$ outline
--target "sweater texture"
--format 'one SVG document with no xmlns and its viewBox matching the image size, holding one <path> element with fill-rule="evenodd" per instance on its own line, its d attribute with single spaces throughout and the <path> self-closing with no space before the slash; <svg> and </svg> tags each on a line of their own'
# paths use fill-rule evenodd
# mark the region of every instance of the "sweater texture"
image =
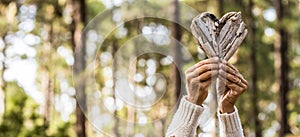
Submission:
<svg viewBox="0 0 300 137">
<path fill-rule="evenodd" d="M 166 137 L 194 137 L 196 133 L 196 129 L 198 125 L 198 121 L 204 109 L 203 107 L 192 103 L 187 100 L 187 96 L 184 96 L 181 100 L 178 108 L 168 128 L 166 135 Z M 244 137 L 242 128 L 237 108 L 235 106 L 235 111 L 229 114 L 226 113 L 222 114 L 218 113 L 218 116 L 220 128 L 220 136 L 223 137 Z"/>
</svg>

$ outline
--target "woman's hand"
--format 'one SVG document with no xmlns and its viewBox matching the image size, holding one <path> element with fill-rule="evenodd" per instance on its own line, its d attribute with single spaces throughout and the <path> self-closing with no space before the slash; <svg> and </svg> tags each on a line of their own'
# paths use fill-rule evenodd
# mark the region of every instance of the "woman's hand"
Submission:
<svg viewBox="0 0 300 137">
<path fill-rule="evenodd" d="M 219 65 L 219 60 L 216 56 L 215 58 L 212 58 L 198 62 L 198 63 L 186 70 L 186 72 L 185 72 L 188 89 L 188 96 L 187 100 L 195 104 L 200 105 L 203 103 L 206 98 L 208 94 L 208 87 L 211 83 L 212 79 L 217 77 L 216 76 L 218 75 Z"/>
<path fill-rule="evenodd" d="M 222 96 L 219 108 L 221 113 L 230 113 L 234 112 L 234 106 L 237 100 L 240 96 L 242 93 L 246 91 L 248 87 L 248 83 L 234 66 L 230 64 L 225 61 L 222 61 L 220 65 L 219 73 L 219 77 L 223 83 L 224 84 L 226 85 L 224 95 Z"/>
</svg>

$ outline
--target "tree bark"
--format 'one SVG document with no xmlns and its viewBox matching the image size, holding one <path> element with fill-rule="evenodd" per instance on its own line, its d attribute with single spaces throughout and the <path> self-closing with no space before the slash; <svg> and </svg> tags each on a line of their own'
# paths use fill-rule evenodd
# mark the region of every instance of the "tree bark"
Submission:
<svg viewBox="0 0 300 137">
<path fill-rule="evenodd" d="M 76 133 L 78 137 L 85 137 L 86 135 L 86 127 L 85 123 L 86 119 L 84 113 L 82 113 L 86 111 L 86 98 L 85 89 L 86 85 L 85 81 L 84 74 L 83 75 L 86 66 L 85 55 L 86 48 L 85 45 L 85 35 L 83 31 L 83 26 L 87 25 L 86 20 L 86 9 L 85 0 L 72 0 L 71 2 L 73 11 L 72 22 L 71 26 L 72 40 L 74 54 L 74 58 L 75 60 L 73 69 L 74 71 L 74 75 L 79 76 L 74 80 L 75 82 L 75 87 L 77 99 L 76 108 Z"/>
<path fill-rule="evenodd" d="M 290 133 L 290 127 L 288 123 L 288 111 L 287 107 L 288 101 L 287 97 L 289 89 L 289 76 L 288 78 L 289 72 L 289 62 L 288 58 L 289 34 L 286 28 L 284 27 L 287 26 L 283 24 L 284 16 L 288 16 L 289 13 L 287 12 L 288 8 L 287 7 L 282 1 L 283 0 L 277 0 L 276 3 L 277 8 L 278 28 L 278 35 L 279 33 L 277 40 L 274 45 L 275 47 L 275 58 L 274 56 L 275 62 L 275 70 L 276 80 L 279 85 L 279 96 L 280 112 L 279 117 L 280 125 L 279 136 L 282 137 L 288 133 Z"/>
<path fill-rule="evenodd" d="M 1 52 L 2 52 L 5 58 L 6 58 L 6 52 L 5 52 L 8 46 L 5 41 L 5 38 L 8 32 L 12 30 L 12 24 L 14 23 L 16 14 L 17 12 L 18 6 L 18 2 L 10 1 L 1 1 L 0 3 L 3 4 L 7 4 L 6 10 L 7 11 L 5 12 L 10 13 L 5 15 L 7 20 L 7 25 L 5 30 L 3 30 L 2 35 L 2 37 L 1 35 L 4 45 L 4 47 Z M 5 112 L 6 106 L 6 82 L 4 79 L 4 75 L 3 75 L 6 69 L 5 62 L 6 61 L 2 61 L 1 63 L 2 65 L 2 69 L 0 73 L 0 122 L 2 121 L 2 117 Z"/>
<path fill-rule="evenodd" d="M 117 71 L 117 59 L 114 60 L 112 71 L 113 69 L 113 77 L 112 75 L 114 85 L 113 88 L 113 96 L 115 100 L 115 104 L 116 108 L 115 106 L 116 110 L 114 112 L 115 119 L 114 132 L 116 137 L 119 137 L 121 135 L 119 131 L 120 122 L 119 119 L 117 109 L 117 105 L 116 101 L 117 97 L 116 97 L 115 93 L 114 89 L 115 90 L 116 81 L 115 74 Z M 113 40 L 112 43 L 112 54 L 114 57 L 115 59 L 115 55 L 117 51 L 118 47 L 118 45 L 117 40 Z"/>
<path fill-rule="evenodd" d="M 51 106 L 52 102 L 51 99 L 52 101 L 53 89 L 52 82 L 48 73 L 48 72 L 49 71 L 45 72 L 44 77 L 42 83 L 43 81 L 43 89 L 45 90 L 44 95 L 45 95 L 44 110 L 43 109 L 44 116 L 43 114 L 44 126 L 45 130 L 48 129 L 49 125 L 50 125 L 51 111 Z"/>
<path fill-rule="evenodd" d="M 41 85 L 44 92 L 45 102 L 43 102 L 42 109 L 44 125 L 44 130 L 48 129 L 50 124 L 51 112 L 51 108 L 53 93 L 53 87 L 51 79 L 51 75 L 50 65 L 48 65 L 53 63 L 49 59 L 51 55 L 51 52 L 47 51 L 42 53 L 43 55 L 43 62 L 41 65 L 42 73 L 42 78 Z M 49 49 L 52 50 L 52 45 L 55 45 L 53 37 L 54 37 L 53 30 L 53 24 L 44 22 L 44 24 L 43 26 L 45 30 L 47 30 L 49 36 L 47 40 L 46 39 L 43 46 L 47 48 L 45 49 Z"/>
<path fill-rule="evenodd" d="M 0 73 L 1 73 L 0 76 L 1 74 L 0 87 L 0 122 L 2 119 L 2 115 L 4 114 L 5 110 L 5 92 L 4 88 L 5 86 L 5 80 L 4 82 L 3 75 L 4 69 L 2 69 Z M 3 62 L 2 65 L 4 64 Z"/>
<path fill-rule="evenodd" d="M 1 62 L 2 66 L 2 70 L 0 72 L 0 122 L 2 121 L 2 117 L 5 112 L 6 104 L 6 99 L 5 96 L 6 98 L 5 94 L 6 95 L 5 91 L 6 87 L 6 81 L 4 79 L 4 75 L 3 75 L 5 70 L 6 70 L 5 62 L 3 62 L 5 61 Z M 3 48 L 2 53 L 4 54 L 4 58 L 5 56 L 6 58 L 5 51 L 7 47 L 6 43 L 4 46 L 4 50 Z M 2 37 L 4 38 L 6 34 Z"/>
<path fill-rule="evenodd" d="M 224 13 L 224 11 L 223 4 L 224 4 L 223 0 L 219 0 L 217 1 L 218 3 L 218 10 L 219 18 L 221 18 Z"/>
<path fill-rule="evenodd" d="M 174 21 L 171 26 L 172 37 L 178 41 L 176 42 L 174 42 L 172 48 L 172 53 L 174 58 L 174 62 L 172 68 L 171 74 L 171 78 L 173 82 L 172 85 L 174 97 L 174 104 L 176 104 L 176 103 L 180 97 L 181 86 L 181 82 L 180 71 L 182 67 L 182 63 L 181 65 L 182 59 L 181 60 L 182 55 L 181 48 L 179 42 L 181 41 L 182 33 L 180 29 L 180 24 L 179 26 L 180 20 L 180 15 L 179 4 L 178 0 L 173 0 L 173 21 Z"/>
<path fill-rule="evenodd" d="M 248 43 L 254 43 L 249 47 L 251 47 L 250 56 L 250 75 L 251 79 L 250 81 L 249 90 L 252 91 L 252 95 L 251 97 L 252 103 L 252 107 L 254 119 L 254 123 L 255 135 L 257 137 L 261 137 L 262 135 L 262 133 L 260 123 L 258 117 L 259 110 L 258 101 L 259 95 L 258 97 L 257 78 L 257 73 L 256 69 L 257 69 L 256 50 L 257 44 L 257 40 L 255 37 L 256 28 L 254 22 L 255 24 L 255 20 L 252 13 L 253 3 L 253 2 L 254 1 L 250 0 L 248 2 L 248 10 L 247 12 L 249 17 L 248 21 L 249 29 Z"/>
</svg>

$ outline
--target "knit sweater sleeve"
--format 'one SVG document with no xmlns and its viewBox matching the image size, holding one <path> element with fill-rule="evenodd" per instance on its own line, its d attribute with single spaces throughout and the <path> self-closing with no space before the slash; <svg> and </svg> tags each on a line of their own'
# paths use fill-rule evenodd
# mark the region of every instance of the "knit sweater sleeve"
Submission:
<svg viewBox="0 0 300 137">
<path fill-rule="evenodd" d="M 235 106 L 235 111 L 229 114 L 227 113 L 222 114 L 218 113 L 219 122 L 220 126 L 220 137 L 244 137 L 243 131 L 239 116 L 237 108 Z"/>
<path fill-rule="evenodd" d="M 198 124 L 198 120 L 204 109 L 202 108 L 204 107 L 199 106 L 188 101 L 187 100 L 185 95 L 182 99 L 181 98 L 180 104 L 168 128 L 166 135 L 166 137 L 193 137 L 195 134 L 196 128 Z"/>
</svg>

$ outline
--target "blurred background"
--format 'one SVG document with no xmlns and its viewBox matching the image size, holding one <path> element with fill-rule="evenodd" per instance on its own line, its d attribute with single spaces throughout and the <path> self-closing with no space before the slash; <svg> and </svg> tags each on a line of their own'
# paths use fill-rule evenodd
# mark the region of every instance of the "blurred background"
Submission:
<svg viewBox="0 0 300 137">
<path fill-rule="evenodd" d="M 184 92 L 180 92 L 184 85 L 184 78 L 180 74 L 195 63 L 206 58 L 202 51 L 198 48 L 189 29 L 180 24 L 188 24 L 200 12 L 209 11 L 220 17 L 230 11 L 241 11 L 249 33 L 236 54 L 229 61 L 236 66 L 249 82 L 249 90 L 238 100 L 237 104 L 245 135 L 255 137 L 300 136 L 300 16 L 300 0 L 171 0 L 167 1 L 151 0 L 56 0 L 0 0 L 0 7 L 0 137 L 52 137 L 76 136 L 80 137 L 105 136 L 126 136 L 130 137 L 163 136 L 167 129 L 179 99 Z M 123 65 L 124 60 L 129 64 L 130 70 L 128 74 L 130 84 L 136 88 L 131 94 L 116 96 L 115 90 L 118 83 L 116 76 L 128 67 Z M 102 18 L 94 19 L 101 12 L 110 13 L 100 27 L 107 28 L 114 26 L 119 26 L 104 37 L 98 29 L 82 30 L 91 22 L 101 22 Z M 201 123 L 196 132 L 206 136 L 219 136 L 214 115 L 211 120 Z M 169 51 L 168 55 L 156 53 L 139 54 L 137 44 L 156 45 L 163 51 Z M 91 90 L 89 81 L 80 76 L 88 70 L 87 65 L 91 62 L 89 58 L 93 60 L 95 65 L 94 72 L 95 86 L 97 90 Z M 134 45 L 124 50 L 125 56 L 120 55 L 121 59 L 115 60 L 117 51 L 124 45 Z M 158 16 L 167 12 L 171 21 L 163 18 L 145 17 L 147 13 L 154 13 Z M 138 17 L 134 20 L 124 21 L 125 16 Z M 81 91 L 77 96 L 81 106 L 76 101 L 76 91 Z M 142 36 L 137 40 L 130 40 L 137 35 Z M 73 81 L 73 74 L 80 77 Z M 129 104 L 133 103 L 141 107 L 134 107 Z M 191 11 L 181 5 L 190 6 Z M 145 4 L 152 9 L 143 8 Z M 93 105 L 97 100 L 100 105 Z M 130 55 L 136 55 L 134 59 Z M 125 99 L 133 97 L 129 101 Z M 208 100 L 213 100 L 211 96 Z"/>
</svg>

